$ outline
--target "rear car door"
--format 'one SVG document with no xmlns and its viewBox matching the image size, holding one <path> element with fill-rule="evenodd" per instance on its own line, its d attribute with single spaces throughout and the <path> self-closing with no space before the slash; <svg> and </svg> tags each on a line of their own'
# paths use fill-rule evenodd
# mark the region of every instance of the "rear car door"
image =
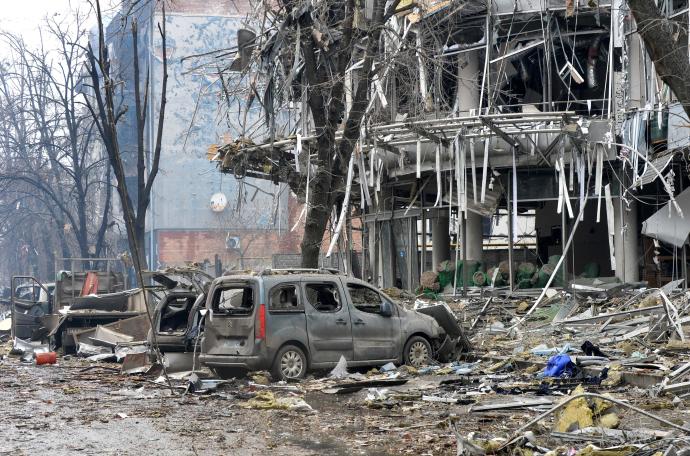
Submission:
<svg viewBox="0 0 690 456">
<path fill-rule="evenodd" d="M 306 299 L 305 310 L 311 360 L 312 364 L 323 363 L 337 363 L 341 355 L 348 361 L 353 360 L 353 347 L 352 330 L 348 305 L 346 303 L 339 281 L 333 280 L 303 280 L 302 285 L 303 295 Z"/>
<path fill-rule="evenodd" d="M 217 283 L 211 290 L 210 300 L 204 330 L 202 352 L 212 355 L 251 355 L 254 349 L 255 323 L 255 309 L 260 301 L 259 293 L 260 289 L 258 280 L 252 279 L 239 279 Z"/>
<path fill-rule="evenodd" d="M 347 281 L 347 290 L 351 306 L 352 334 L 354 346 L 354 353 L 355 361 L 377 361 L 397 359 L 402 351 L 401 343 L 400 322 L 397 306 L 392 306 L 392 316 L 385 316 L 381 314 L 381 305 L 384 299 L 378 291 L 360 283 Z"/>
<path fill-rule="evenodd" d="M 11 301 L 12 323 L 11 329 L 12 337 L 17 337 L 23 339 L 31 339 L 39 330 L 42 326 L 41 317 L 51 313 L 51 296 L 49 290 L 40 282 L 32 276 L 13 276 L 11 282 Z"/>
</svg>

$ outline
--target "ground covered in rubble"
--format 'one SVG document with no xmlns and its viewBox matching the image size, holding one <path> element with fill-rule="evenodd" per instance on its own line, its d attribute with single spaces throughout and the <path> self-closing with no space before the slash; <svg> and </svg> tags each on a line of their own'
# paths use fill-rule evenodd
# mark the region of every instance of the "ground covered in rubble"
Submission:
<svg viewBox="0 0 690 456">
<path fill-rule="evenodd" d="M 314 410 L 293 410 L 245 408 L 247 401 L 258 392 L 269 389 L 249 385 L 249 379 L 225 384 L 208 394 L 184 394 L 184 388 L 170 390 L 143 377 L 121 376 L 117 365 L 87 363 L 82 360 L 60 360 L 59 365 L 43 366 L 24 364 L 14 359 L 5 359 L 1 364 L 0 397 L 3 430 L 0 448 L 2 454 L 36 454 L 48 451 L 52 454 L 141 454 L 144 448 L 147 454 L 265 454 L 268 449 L 273 454 L 302 455 L 315 454 L 455 454 L 455 438 L 444 421 L 449 412 L 448 407 L 437 410 L 430 408 L 399 407 L 378 409 L 367 406 L 360 395 L 337 395 L 313 391 L 300 394 Z M 289 396 L 297 393 L 275 392 L 279 396 Z"/>
<path fill-rule="evenodd" d="M 532 302 L 529 297 L 453 300 L 447 302 L 459 321 L 471 332 L 472 351 L 454 362 L 417 368 L 389 365 L 356 372 L 343 366 L 294 383 L 271 382 L 269 376 L 259 372 L 229 380 L 214 379 L 210 372 L 173 374 L 169 386 L 158 373 L 125 375 L 121 365 L 59 355 L 57 364 L 39 366 L 31 359 L 10 355 L 11 340 L 0 346 L 0 422 L 2 426 L 0 454 L 143 454 L 234 454 L 337 455 L 449 455 L 518 454 L 524 456 L 642 456 L 683 454 L 690 445 L 690 355 L 685 316 L 689 294 L 635 289 L 613 299 L 576 299 L 564 293 L 554 293 L 520 325 Z"/>
</svg>

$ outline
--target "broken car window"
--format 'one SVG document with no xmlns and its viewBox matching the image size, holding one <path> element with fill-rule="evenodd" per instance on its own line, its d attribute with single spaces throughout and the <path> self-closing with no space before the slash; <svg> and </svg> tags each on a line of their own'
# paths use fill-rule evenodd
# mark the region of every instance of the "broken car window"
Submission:
<svg viewBox="0 0 690 456">
<path fill-rule="evenodd" d="M 304 307 L 298 298 L 296 286 L 294 285 L 287 285 L 274 288 L 271 293 L 270 308 L 271 311 L 303 311 Z"/>
<path fill-rule="evenodd" d="M 171 298 L 163 309 L 162 312 L 160 324 L 160 331 L 165 332 L 169 332 L 182 331 L 186 329 L 189 312 L 196 298 L 189 296 L 191 297 L 177 297 Z"/>
<path fill-rule="evenodd" d="M 341 309 L 341 300 L 336 285 L 332 283 L 322 283 L 318 284 L 306 284 L 306 293 L 307 299 L 314 309 L 321 312 L 335 312 Z"/>
<path fill-rule="evenodd" d="M 231 286 L 216 291 L 212 305 L 213 311 L 217 313 L 236 314 L 247 314 L 251 312 L 254 304 L 252 287 L 246 286 Z"/>
<path fill-rule="evenodd" d="M 373 289 L 362 285 L 352 283 L 348 283 L 348 289 L 353 305 L 358 310 L 369 313 L 380 314 L 381 308 L 381 304 L 383 301 L 381 295 Z"/>
</svg>

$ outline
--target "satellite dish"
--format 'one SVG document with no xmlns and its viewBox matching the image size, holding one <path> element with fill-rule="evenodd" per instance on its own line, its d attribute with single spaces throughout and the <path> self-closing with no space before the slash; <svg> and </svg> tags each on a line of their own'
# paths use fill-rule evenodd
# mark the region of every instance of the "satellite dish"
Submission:
<svg viewBox="0 0 690 456">
<path fill-rule="evenodd" d="M 227 198 L 221 191 L 212 195 L 210 202 L 210 207 L 213 212 L 220 212 L 224 211 L 227 206 L 228 202 Z"/>
</svg>

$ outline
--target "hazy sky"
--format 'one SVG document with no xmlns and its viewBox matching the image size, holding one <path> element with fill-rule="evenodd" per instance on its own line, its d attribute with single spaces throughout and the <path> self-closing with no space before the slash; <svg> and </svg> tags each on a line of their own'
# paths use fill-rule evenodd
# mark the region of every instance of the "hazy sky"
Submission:
<svg viewBox="0 0 690 456">
<path fill-rule="evenodd" d="M 0 30 L 22 35 L 27 44 L 32 47 L 40 44 L 40 36 L 39 27 L 46 16 L 55 16 L 69 20 L 72 16 L 71 10 L 79 8 L 84 13 L 91 10 L 90 0 L 0 0 Z M 118 0 L 101 0 L 104 15 L 112 8 L 118 4 Z M 95 25 L 95 19 L 91 18 L 90 25 Z"/>
</svg>

